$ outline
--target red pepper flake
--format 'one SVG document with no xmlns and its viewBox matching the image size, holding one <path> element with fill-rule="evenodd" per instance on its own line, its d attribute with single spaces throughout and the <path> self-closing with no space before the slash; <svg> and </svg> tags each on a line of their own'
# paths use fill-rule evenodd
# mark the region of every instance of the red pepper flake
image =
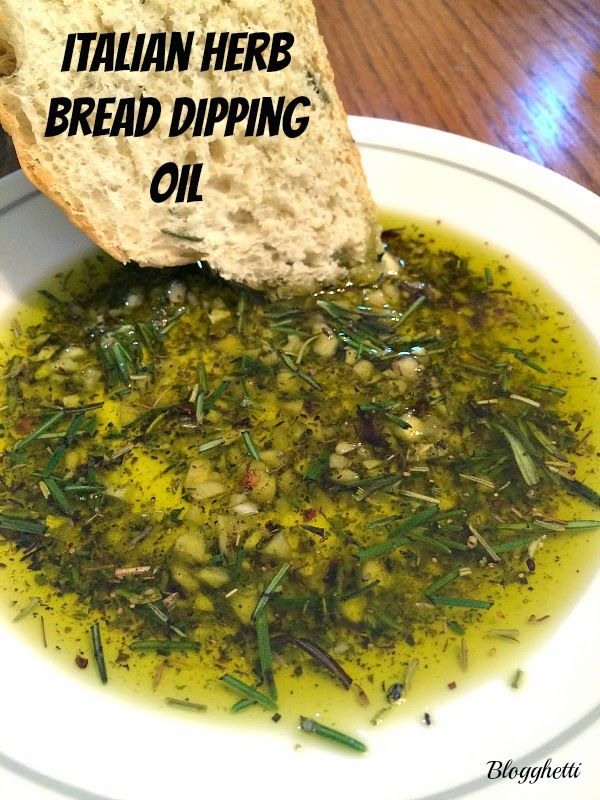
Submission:
<svg viewBox="0 0 600 800">
<path fill-rule="evenodd" d="M 453 681 L 447 685 L 449 690 L 453 690 L 457 688 L 457 683 L 454 681 Z"/>
<path fill-rule="evenodd" d="M 88 659 L 78 654 L 75 658 L 75 662 L 77 667 L 81 669 L 83 669 L 87 668 L 88 664 Z"/>
<path fill-rule="evenodd" d="M 527 558 L 526 563 L 527 567 L 530 572 L 535 572 L 536 566 L 535 562 L 533 558 Z"/>
<path fill-rule="evenodd" d="M 32 416 L 23 416 L 16 422 L 15 427 L 16 432 L 20 435 L 26 435 L 32 432 L 36 424 L 36 418 Z"/>
<path fill-rule="evenodd" d="M 313 508 L 307 508 L 302 511 L 303 520 L 307 522 L 315 519 L 317 515 L 317 510 Z"/>
<path fill-rule="evenodd" d="M 250 470 L 245 473 L 242 483 L 244 491 L 248 492 L 255 488 L 258 484 L 259 478 L 256 472 Z"/>
</svg>

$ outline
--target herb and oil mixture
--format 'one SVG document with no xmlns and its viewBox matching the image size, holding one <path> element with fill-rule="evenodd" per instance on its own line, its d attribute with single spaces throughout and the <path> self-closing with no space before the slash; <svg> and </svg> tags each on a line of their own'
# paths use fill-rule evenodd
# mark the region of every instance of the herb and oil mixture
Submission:
<svg viewBox="0 0 600 800">
<path fill-rule="evenodd" d="M 204 265 L 160 271 L 125 269 L 101 255 L 64 274 L 20 311 L 0 344 L 5 388 L 0 429 L 0 593 L 21 625 L 36 627 L 77 666 L 112 682 L 150 689 L 161 701 L 190 708 L 279 715 L 307 713 L 343 727 L 351 719 L 379 723 L 419 685 L 454 690 L 468 668 L 522 639 L 533 640 L 550 610 L 557 611 L 594 549 L 599 504 L 593 431 L 598 405 L 590 352 L 571 322 L 546 297 L 493 258 L 471 262 L 410 227 L 386 232 L 386 254 L 359 277 L 368 288 L 350 287 L 309 297 L 272 301 L 221 281 Z M 303 716 L 300 728 L 361 750 L 362 743 Z"/>
</svg>

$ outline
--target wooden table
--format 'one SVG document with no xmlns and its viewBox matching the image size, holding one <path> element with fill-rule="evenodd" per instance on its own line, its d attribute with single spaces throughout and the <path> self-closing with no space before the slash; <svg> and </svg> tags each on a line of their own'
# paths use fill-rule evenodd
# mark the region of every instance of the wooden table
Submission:
<svg viewBox="0 0 600 800">
<path fill-rule="evenodd" d="M 540 163 L 600 194 L 600 8 L 595 0 L 315 0 L 322 31 L 328 45 L 341 97 L 349 114 L 389 118 L 441 129 L 487 142 Z"/>
<path fill-rule="evenodd" d="M 315 0 L 322 30 L 328 45 L 341 96 L 349 113 L 395 119 L 450 131 L 491 143 L 545 165 L 595 191 L 600 193 L 600 14 L 594 0 Z M 17 168 L 13 153 L 0 144 L 0 175 Z"/>
</svg>

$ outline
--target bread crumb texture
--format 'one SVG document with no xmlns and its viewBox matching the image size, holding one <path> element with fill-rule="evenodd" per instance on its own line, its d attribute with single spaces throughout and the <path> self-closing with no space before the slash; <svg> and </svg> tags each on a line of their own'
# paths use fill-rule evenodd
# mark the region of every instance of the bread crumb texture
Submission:
<svg viewBox="0 0 600 800">
<path fill-rule="evenodd" d="M 308 290 L 345 281 L 352 266 L 373 259 L 377 246 L 376 213 L 338 95 L 311 1 L 275 2 L 271 0 L 114 0 L 1 0 L 0 23 L 0 121 L 13 139 L 22 167 L 32 182 L 64 208 L 71 220 L 117 260 L 158 267 L 179 265 L 204 258 L 224 277 L 258 288 L 280 286 L 293 290 Z M 167 137 L 175 97 L 285 97 L 289 100 L 304 95 L 310 99 L 309 126 L 301 137 L 244 137 L 243 127 L 230 137 L 223 137 L 224 122 L 218 124 L 210 137 L 193 137 L 190 131 L 176 138 Z M 78 31 L 147 33 L 196 31 L 189 70 L 180 72 L 60 72 L 67 34 Z M 50 97 L 157 97 L 163 107 L 158 127 L 143 138 L 77 136 L 44 138 Z M 199 72 L 207 32 L 291 31 L 295 36 L 291 65 L 280 71 Z M 170 160 L 178 165 L 204 163 L 200 189 L 204 200 L 191 203 L 151 202 L 149 188 L 156 170 Z"/>
</svg>

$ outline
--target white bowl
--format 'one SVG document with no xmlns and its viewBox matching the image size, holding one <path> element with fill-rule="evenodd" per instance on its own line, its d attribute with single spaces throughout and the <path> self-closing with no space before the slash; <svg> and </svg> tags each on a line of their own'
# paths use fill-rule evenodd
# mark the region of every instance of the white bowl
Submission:
<svg viewBox="0 0 600 800">
<path fill-rule="evenodd" d="M 479 687 L 436 706 L 436 726 L 426 729 L 413 718 L 376 729 L 366 724 L 362 736 L 371 746 L 366 757 L 348 757 L 266 729 L 256 735 L 183 715 L 161 715 L 114 697 L 106 687 L 91 689 L 54 667 L 15 634 L 14 627 L 0 626 L 0 794 L 11 799 L 42 796 L 119 798 L 124 800 L 220 796 L 245 800 L 281 796 L 287 800 L 342 797 L 349 800 L 374 796 L 378 800 L 473 797 L 490 783 L 486 777 L 488 760 L 512 760 L 523 766 L 570 752 L 573 761 L 590 754 L 579 780 L 547 781 L 527 789 L 528 797 L 591 798 L 595 775 L 589 728 L 600 716 L 598 681 L 600 579 L 593 582 L 544 645 L 527 660 L 528 681 L 519 692 L 509 690 L 504 679 L 488 680 Z M 407 216 L 444 224 L 489 242 L 538 273 L 569 304 L 594 338 L 600 344 L 600 200 L 574 183 L 523 159 L 469 139 L 405 124 L 359 118 L 351 120 L 372 190 L 379 206 Z M 57 208 L 33 189 L 19 172 L 0 182 L 0 310 L 5 312 L 20 295 L 91 246 Z M 508 784 L 496 782 L 484 797 L 506 797 Z M 299 752 L 294 749 L 295 740 L 305 744 Z M 580 757 L 573 757 L 574 736 Z"/>
</svg>

